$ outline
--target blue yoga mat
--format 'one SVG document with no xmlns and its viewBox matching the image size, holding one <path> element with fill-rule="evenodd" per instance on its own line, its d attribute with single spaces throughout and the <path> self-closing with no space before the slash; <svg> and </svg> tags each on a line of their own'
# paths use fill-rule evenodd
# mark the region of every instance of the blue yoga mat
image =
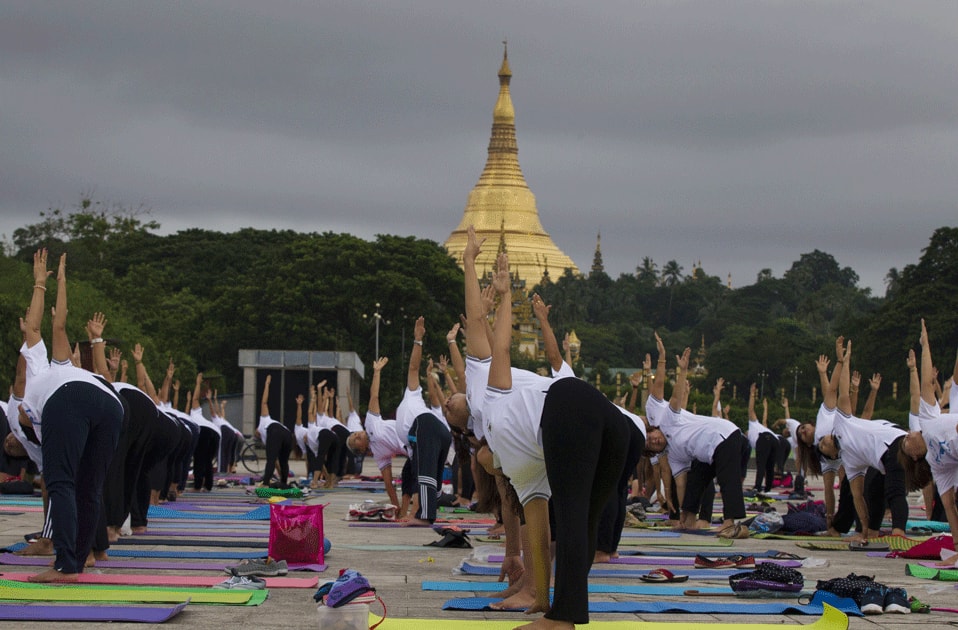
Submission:
<svg viewBox="0 0 958 630">
<path fill-rule="evenodd" d="M 742 571 L 739 569 L 692 569 L 681 574 L 688 574 L 691 579 L 723 579 Z M 628 570 L 594 569 L 589 572 L 589 577 L 626 578 L 636 578 L 649 573 L 649 571 Z M 499 575 L 500 566 L 491 566 L 474 565 L 464 561 L 460 567 L 462 573 L 470 575 Z"/>
<path fill-rule="evenodd" d="M 216 514 L 194 513 L 154 506 L 150 506 L 148 512 L 148 519 L 158 518 L 179 519 L 216 520 L 224 521 L 229 520 L 269 520 L 269 505 L 263 505 L 243 514 Z"/>
<path fill-rule="evenodd" d="M 832 597 L 819 597 L 818 592 L 809 604 L 804 605 L 777 602 L 759 603 L 689 602 L 684 601 L 662 602 L 589 602 L 589 613 L 641 613 L 645 614 L 662 613 L 738 614 L 792 614 L 821 615 L 824 610 L 823 603 L 827 603 L 850 615 L 862 616 L 861 611 L 852 599 Z M 493 610 L 489 605 L 500 600 L 493 598 L 482 598 L 475 597 L 451 599 L 442 606 L 443 610 Z"/>
<path fill-rule="evenodd" d="M 679 586 L 662 586 L 650 584 L 620 585 L 589 583 L 587 592 L 594 593 L 636 594 L 662 596 L 682 596 L 689 585 Z M 423 581 L 421 590 L 428 591 L 463 591 L 486 592 L 500 592 L 508 588 L 508 584 L 504 582 L 474 581 Z M 706 587 L 695 589 L 701 593 L 721 593 L 733 596 L 733 591 L 727 587 Z"/>
</svg>

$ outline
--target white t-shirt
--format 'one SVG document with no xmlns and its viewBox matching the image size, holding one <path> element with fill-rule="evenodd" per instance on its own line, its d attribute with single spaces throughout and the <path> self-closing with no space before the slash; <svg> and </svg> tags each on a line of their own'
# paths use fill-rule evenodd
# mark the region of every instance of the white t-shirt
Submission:
<svg viewBox="0 0 958 630">
<path fill-rule="evenodd" d="M 666 414 L 671 412 L 669 402 L 663 400 L 649 394 L 646 401 L 646 417 L 650 425 L 654 427 L 658 427 L 662 419 Z"/>
<path fill-rule="evenodd" d="M 355 411 L 351 411 L 348 415 L 346 423 L 346 427 L 351 432 L 363 431 L 363 426 L 359 414 Z"/>
<path fill-rule="evenodd" d="M 307 452 L 307 439 L 308 429 L 300 424 L 296 424 L 294 427 L 294 437 L 300 451 L 304 453 Z M 315 455 L 317 450 L 310 448 Z"/>
<path fill-rule="evenodd" d="M 221 435 L 219 427 L 214 423 L 203 415 L 201 408 L 197 407 L 190 410 L 190 419 L 198 426 L 202 428 L 207 428 L 215 431 L 217 435 Z"/>
<path fill-rule="evenodd" d="M 490 358 L 480 360 L 467 355 L 465 363 L 466 385 L 466 396 L 470 411 L 470 415 L 467 425 L 467 429 L 473 431 L 478 440 L 482 440 L 485 436 L 485 424 L 483 418 L 483 408 L 485 401 L 489 370 L 491 363 Z M 548 387 L 553 379 L 539 375 L 529 371 L 511 367 L 512 389 L 520 389 L 528 386 L 539 387 Z M 567 364 L 563 364 L 559 371 L 554 373 L 554 378 L 560 378 L 560 374 L 564 376 L 574 376 L 570 366 L 566 375 L 565 370 Z M 542 385 L 543 380 L 549 384 Z"/>
<path fill-rule="evenodd" d="M 405 447 L 409 447 L 408 437 L 409 431 L 413 423 L 418 416 L 425 413 L 434 415 L 432 411 L 423 398 L 421 386 L 412 391 L 407 387 L 404 391 L 404 395 L 402 400 L 396 410 L 396 430 L 399 438 Z M 448 425 L 443 417 L 437 417 L 438 420 L 448 429 Z"/>
<path fill-rule="evenodd" d="M 908 423 L 909 431 L 921 431 L 921 427 L 922 425 L 920 416 L 909 412 L 908 417 Z"/>
<path fill-rule="evenodd" d="M 891 422 L 884 420 L 866 420 L 836 412 L 832 433 L 840 439 L 842 460 L 848 480 L 852 480 L 866 473 L 868 467 L 873 467 L 883 474 L 885 470 L 881 460 L 891 443 L 906 432 Z"/>
<path fill-rule="evenodd" d="M 826 407 L 823 402 L 819 409 L 816 420 L 814 438 L 814 443 L 817 444 L 822 437 L 833 433 L 833 426 L 835 421 L 836 409 Z"/>
<path fill-rule="evenodd" d="M 734 432 L 740 429 L 730 421 L 710 416 L 695 415 L 685 410 L 677 412 L 668 407 L 665 413 L 659 412 L 659 427 L 666 438 L 669 446 L 668 455 L 672 474 L 677 475 L 689 469 L 693 461 L 699 461 L 708 464 L 712 464 L 715 449 Z"/>
<path fill-rule="evenodd" d="M 751 419 L 748 424 L 748 438 L 751 448 L 754 449 L 758 439 L 762 433 L 768 433 L 777 437 L 776 434 L 757 420 Z"/>
<path fill-rule="evenodd" d="M 391 464 L 393 457 L 400 456 L 408 456 L 408 446 L 401 441 L 398 435 L 396 421 L 384 419 L 378 414 L 367 411 L 365 425 L 370 447 L 379 470 L 382 470 Z"/>
<path fill-rule="evenodd" d="M 525 387 L 517 389 L 503 390 L 487 387 L 483 405 L 484 409 L 485 436 L 504 474 L 508 476 L 523 506 L 535 498 L 551 498 L 551 492 L 546 473 L 540 424 L 548 387 Z M 549 387 L 557 381 L 551 379 L 543 379 Z"/>
<path fill-rule="evenodd" d="M 269 416 L 260 416 L 257 428 L 257 432 L 263 444 L 266 444 L 267 438 L 267 430 L 270 425 L 275 424 L 281 424 Z"/>
<path fill-rule="evenodd" d="M 794 457 L 797 458 L 798 435 L 797 433 L 800 422 L 791 418 L 786 418 L 785 421 L 786 428 L 788 429 L 789 435 L 787 439 L 791 447 L 791 451 Z"/>
<path fill-rule="evenodd" d="M 926 442 L 927 450 L 926 457 L 939 492 L 944 493 L 951 489 L 958 488 L 958 429 L 958 413 L 941 414 L 937 419 L 923 420 L 922 425 L 922 436 Z"/>
<path fill-rule="evenodd" d="M 75 367 L 69 362 L 51 364 L 47 359 L 47 351 L 42 339 L 29 349 L 25 342 L 20 350 L 26 361 L 26 382 L 24 396 L 20 405 L 31 422 L 38 439 L 42 442 L 42 416 L 44 407 L 49 398 L 63 385 L 69 382 L 84 382 L 95 386 L 111 397 L 122 410 L 122 404 L 102 379 L 95 377 L 91 372 Z"/>
<path fill-rule="evenodd" d="M 615 405 L 618 410 L 624 415 L 631 420 L 640 431 L 642 433 L 643 437 L 647 437 L 647 432 L 646 428 L 645 423 L 641 417 L 618 405 Z"/>
<path fill-rule="evenodd" d="M 8 409 L 12 410 L 12 417 L 8 414 L 8 423 L 12 432 L 20 443 L 24 448 L 28 456 L 34 463 L 42 475 L 43 467 L 42 449 L 40 445 L 29 440 L 23 430 L 19 423 L 18 408 L 22 400 L 12 395 L 7 405 Z"/>
<path fill-rule="evenodd" d="M 320 429 L 327 429 L 332 430 L 332 428 L 336 426 L 341 424 L 335 419 L 327 415 L 318 413 L 316 415 L 315 424 L 319 426 Z"/>
</svg>

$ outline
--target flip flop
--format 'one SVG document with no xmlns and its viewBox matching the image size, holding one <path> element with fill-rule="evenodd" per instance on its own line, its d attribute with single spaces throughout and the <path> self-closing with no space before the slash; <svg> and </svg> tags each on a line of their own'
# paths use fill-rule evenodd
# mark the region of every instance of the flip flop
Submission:
<svg viewBox="0 0 958 630">
<path fill-rule="evenodd" d="M 684 582 L 689 579 L 689 575 L 677 576 L 667 569 L 659 568 L 651 571 L 647 574 L 639 576 L 642 581 L 656 583 L 675 583 Z"/>
</svg>

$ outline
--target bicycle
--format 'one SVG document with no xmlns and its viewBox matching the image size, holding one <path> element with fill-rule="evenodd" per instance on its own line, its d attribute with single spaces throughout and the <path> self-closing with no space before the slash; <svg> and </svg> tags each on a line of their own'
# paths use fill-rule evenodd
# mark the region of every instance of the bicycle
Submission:
<svg viewBox="0 0 958 630">
<path fill-rule="evenodd" d="M 250 473 L 256 475 L 262 474 L 262 470 L 263 463 L 261 462 L 257 453 L 258 444 L 254 436 L 250 436 L 244 435 L 245 439 L 245 444 L 242 449 L 239 456 L 239 460 L 243 467 Z"/>
</svg>

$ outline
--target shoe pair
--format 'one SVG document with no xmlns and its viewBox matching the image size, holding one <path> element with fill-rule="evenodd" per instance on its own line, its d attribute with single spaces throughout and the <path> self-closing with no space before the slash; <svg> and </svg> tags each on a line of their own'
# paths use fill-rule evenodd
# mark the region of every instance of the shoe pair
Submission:
<svg viewBox="0 0 958 630">
<path fill-rule="evenodd" d="M 732 568 L 739 569 L 755 569 L 755 560 L 754 556 L 749 556 L 737 555 L 726 557 L 712 559 L 701 555 L 696 555 L 694 561 L 694 568 L 715 569 L 728 569 Z"/>
<path fill-rule="evenodd" d="M 912 610 L 905 588 L 889 588 L 879 585 L 866 587 L 862 596 L 860 606 L 862 613 L 869 615 L 892 613 L 909 614 Z"/>
<path fill-rule="evenodd" d="M 241 576 L 233 575 L 228 579 L 213 586 L 214 589 L 229 590 L 262 590 L 266 588 L 266 583 L 263 579 L 253 576 Z"/>
<path fill-rule="evenodd" d="M 286 560 L 282 560 L 274 561 L 267 558 L 266 560 L 258 559 L 251 559 L 245 560 L 234 566 L 226 568 L 226 572 L 236 577 L 251 577 L 255 576 L 266 577 L 273 577 L 286 575 L 288 572 L 288 565 Z"/>
</svg>

